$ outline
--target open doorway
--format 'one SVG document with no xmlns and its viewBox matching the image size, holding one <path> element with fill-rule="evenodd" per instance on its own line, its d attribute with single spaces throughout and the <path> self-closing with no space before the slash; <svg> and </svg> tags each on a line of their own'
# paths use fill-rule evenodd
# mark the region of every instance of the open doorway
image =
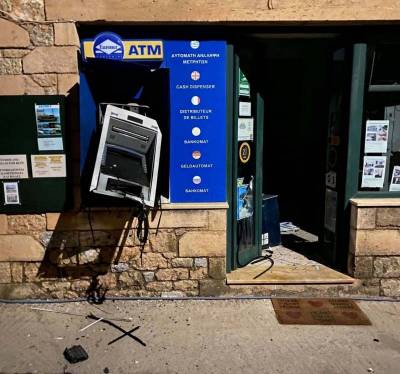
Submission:
<svg viewBox="0 0 400 374">
<path fill-rule="evenodd" d="M 325 167 L 329 90 L 329 43 L 325 40 L 306 40 L 272 40 L 268 43 L 264 57 L 265 71 L 260 89 L 265 101 L 263 145 L 263 194 L 277 195 L 280 221 L 281 225 L 281 246 L 276 248 L 274 255 L 276 263 L 288 263 L 292 265 L 309 264 L 316 262 L 324 262 L 323 246 L 321 240 L 323 233 L 325 190 Z"/>
<path fill-rule="evenodd" d="M 275 39 L 258 35 L 256 39 L 242 47 L 237 48 L 240 61 L 240 69 L 244 71 L 250 84 L 263 99 L 263 131 L 255 131 L 255 138 L 262 136 L 262 161 L 258 166 L 262 166 L 262 194 L 264 202 L 270 199 L 276 201 L 264 205 L 261 212 L 262 218 L 267 214 L 270 227 L 276 225 L 267 235 L 266 242 L 261 243 L 264 250 L 268 249 L 269 258 L 267 264 L 260 262 L 243 267 L 228 275 L 228 283 L 251 283 L 351 283 L 353 279 L 335 269 L 335 264 L 326 245 L 326 179 L 330 129 L 330 111 L 332 76 L 332 63 L 333 43 L 330 38 L 285 38 Z M 273 240 L 273 231 L 279 231 Z M 343 147 L 346 141 L 342 138 Z"/>
</svg>

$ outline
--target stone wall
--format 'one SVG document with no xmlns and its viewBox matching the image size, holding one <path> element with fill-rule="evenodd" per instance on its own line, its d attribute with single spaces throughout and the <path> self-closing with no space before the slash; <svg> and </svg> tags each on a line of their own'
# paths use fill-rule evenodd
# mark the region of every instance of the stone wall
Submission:
<svg viewBox="0 0 400 374">
<path fill-rule="evenodd" d="M 197 296 L 205 286 L 219 285 L 225 278 L 226 226 L 226 209 L 193 211 L 189 210 L 172 210 L 159 212 L 150 219 L 150 234 L 148 244 L 141 250 L 135 231 L 136 219 L 131 220 L 131 212 L 127 210 L 113 210 L 58 214 L 52 213 L 40 215 L 0 215 L 0 298 L 31 298 L 40 297 L 67 298 L 86 296 L 92 280 L 96 278 L 103 290 L 108 289 L 107 295 L 122 296 Z"/>
<path fill-rule="evenodd" d="M 351 218 L 350 252 L 349 263 L 349 271 L 357 278 L 362 280 L 367 284 L 378 289 L 380 296 L 400 297 L 400 207 L 396 206 L 385 206 L 385 199 L 370 199 L 364 201 L 360 199 L 352 205 Z"/>
</svg>

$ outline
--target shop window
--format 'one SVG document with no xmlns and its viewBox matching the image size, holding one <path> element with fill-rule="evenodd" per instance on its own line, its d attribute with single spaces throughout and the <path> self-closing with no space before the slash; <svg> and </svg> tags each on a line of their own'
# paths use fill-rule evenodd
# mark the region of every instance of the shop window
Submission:
<svg viewBox="0 0 400 374">
<path fill-rule="evenodd" d="M 386 192 L 392 195 L 400 192 L 400 62 L 400 44 L 379 44 L 369 47 L 367 60 L 366 89 L 364 103 L 364 120 L 362 126 L 361 150 L 359 174 L 359 191 L 377 193 Z"/>
</svg>

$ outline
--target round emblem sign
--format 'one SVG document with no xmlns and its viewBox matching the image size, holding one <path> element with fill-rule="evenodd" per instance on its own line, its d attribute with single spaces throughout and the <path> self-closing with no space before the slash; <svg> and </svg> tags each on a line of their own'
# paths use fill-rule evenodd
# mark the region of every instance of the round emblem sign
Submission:
<svg viewBox="0 0 400 374">
<path fill-rule="evenodd" d="M 95 57 L 98 58 L 103 59 L 122 60 L 124 56 L 124 50 L 123 43 L 120 37 L 116 34 L 108 32 L 99 34 L 95 37 L 93 46 L 94 52 Z"/>
<path fill-rule="evenodd" d="M 243 163 L 247 163 L 250 159 L 251 153 L 251 149 L 249 143 L 245 142 L 244 142 L 240 145 L 239 152 L 239 157 L 241 162 Z"/>
</svg>

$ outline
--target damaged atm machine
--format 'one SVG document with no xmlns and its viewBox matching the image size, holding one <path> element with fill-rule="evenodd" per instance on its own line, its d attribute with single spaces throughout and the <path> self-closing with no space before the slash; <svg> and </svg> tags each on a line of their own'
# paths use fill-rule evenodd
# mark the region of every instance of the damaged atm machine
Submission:
<svg viewBox="0 0 400 374">
<path fill-rule="evenodd" d="M 118 35 L 110 33 L 101 33 L 92 40 L 82 41 L 81 97 L 81 152 L 83 156 L 81 166 L 82 179 L 87 181 L 83 187 L 82 194 L 85 204 L 93 205 L 115 204 L 115 198 L 130 199 L 148 207 L 155 207 L 162 137 L 162 131 L 158 123 L 168 126 L 166 102 L 161 101 L 158 94 L 165 79 L 165 72 L 157 70 L 161 65 L 163 51 L 161 41 L 154 41 L 146 46 L 154 54 L 148 60 L 144 54 L 142 59 L 125 59 L 129 51 L 139 45 L 124 46 Z"/>
</svg>

